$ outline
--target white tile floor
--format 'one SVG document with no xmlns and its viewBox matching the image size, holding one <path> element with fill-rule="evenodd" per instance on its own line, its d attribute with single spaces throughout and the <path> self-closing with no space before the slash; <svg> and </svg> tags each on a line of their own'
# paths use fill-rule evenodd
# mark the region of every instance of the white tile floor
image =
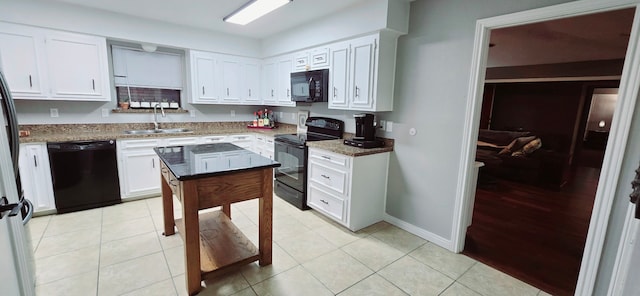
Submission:
<svg viewBox="0 0 640 296">
<path fill-rule="evenodd" d="M 274 224 L 273 265 L 260 268 L 255 262 L 230 275 L 204 282 L 205 287 L 200 295 L 410 295 L 548 295 L 542 291 L 465 256 L 449 252 L 431 243 L 387 223 L 382 222 L 355 233 L 339 226 L 313 211 L 300 211 L 274 196 Z M 162 236 L 162 212 L 160 198 L 151 198 L 98 209 L 66 214 L 34 218 L 30 224 L 36 260 L 37 296 L 60 295 L 71 296 L 76 295 L 186 295 L 182 240 L 178 234 L 170 237 Z M 257 238 L 257 200 L 232 205 L 233 222 L 254 242 Z"/>
</svg>

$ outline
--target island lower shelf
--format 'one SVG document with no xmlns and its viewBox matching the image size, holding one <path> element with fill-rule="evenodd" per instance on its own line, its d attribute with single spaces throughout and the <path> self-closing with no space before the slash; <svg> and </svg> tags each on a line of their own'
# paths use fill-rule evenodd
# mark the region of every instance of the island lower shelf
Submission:
<svg viewBox="0 0 640 296">
<path fill-rule="evenodd" d="M 248 264 L 259 259 L 259 252 L 256 246 L 234 225 L 229 217 L 220 210 L 208 212 L 201 212 L 199 215 L 200 239 L 200 269 L 203 276 L 214 276 L 234 267 Z M 182 219 L 176 219 L 175 224 L 183 240 L 184 240 L 184 224 Z"/>
</svg>

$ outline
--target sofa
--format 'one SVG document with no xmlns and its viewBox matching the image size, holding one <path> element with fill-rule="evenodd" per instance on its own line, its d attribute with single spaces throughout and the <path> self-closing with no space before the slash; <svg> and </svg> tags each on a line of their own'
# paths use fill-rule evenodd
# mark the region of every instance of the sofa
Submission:
<svg viewBox="0 0 640 296">
<path fill-rule="evenodd" d="M 485 166 L 481 168 L 479 178 L 479 186 L 485 185 L 490 179 L 499 178 L 552 188 L 560 188 L 567 182 L 569 169 L 570 157 L 569 151 L 570 139 L 562 135 L 546 134 L 527 131 L 501 131 L 483 129 L 479 131 L 476 157 L 476 161 L 484 162 Z"/>
</svg>

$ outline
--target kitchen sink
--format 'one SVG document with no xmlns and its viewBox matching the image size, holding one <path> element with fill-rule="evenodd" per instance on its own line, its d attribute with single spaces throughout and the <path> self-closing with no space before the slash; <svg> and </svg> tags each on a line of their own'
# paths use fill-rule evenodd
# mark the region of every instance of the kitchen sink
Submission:
<svg viewBox="0 0 640 296">
<path fill-rule="evenodd" d="M 158 134 L 179 133 L 191 133 L 194 131 L 184 128 L 172 128 L 170 129 L 153 129 L 131 130 L 127 130 L 123 132 L 126 134 L 137 135 L 154 134 Z"/>
</svg>

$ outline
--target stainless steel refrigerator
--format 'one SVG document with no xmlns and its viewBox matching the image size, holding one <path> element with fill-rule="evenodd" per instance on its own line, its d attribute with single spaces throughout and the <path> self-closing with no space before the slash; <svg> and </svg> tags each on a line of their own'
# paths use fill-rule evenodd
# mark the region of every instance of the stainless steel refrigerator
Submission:
<svg viewBox="0 0 640 296">
<path fill-rule="evenodd" d="M 33 213 L 33 206 L 30 201 L 23 198 L 18 168 L 19 144 L 19 135 L 17 118 L 14 103 L 4 76 L 0 70 L 0 108 L 2 112 L 0 119 L 0 282 L 0 295 L 17 295 L 28 296 L 35 295 L 35 270 L 32 247 L 28 227 L 28 223 Z"/>
</svg>

